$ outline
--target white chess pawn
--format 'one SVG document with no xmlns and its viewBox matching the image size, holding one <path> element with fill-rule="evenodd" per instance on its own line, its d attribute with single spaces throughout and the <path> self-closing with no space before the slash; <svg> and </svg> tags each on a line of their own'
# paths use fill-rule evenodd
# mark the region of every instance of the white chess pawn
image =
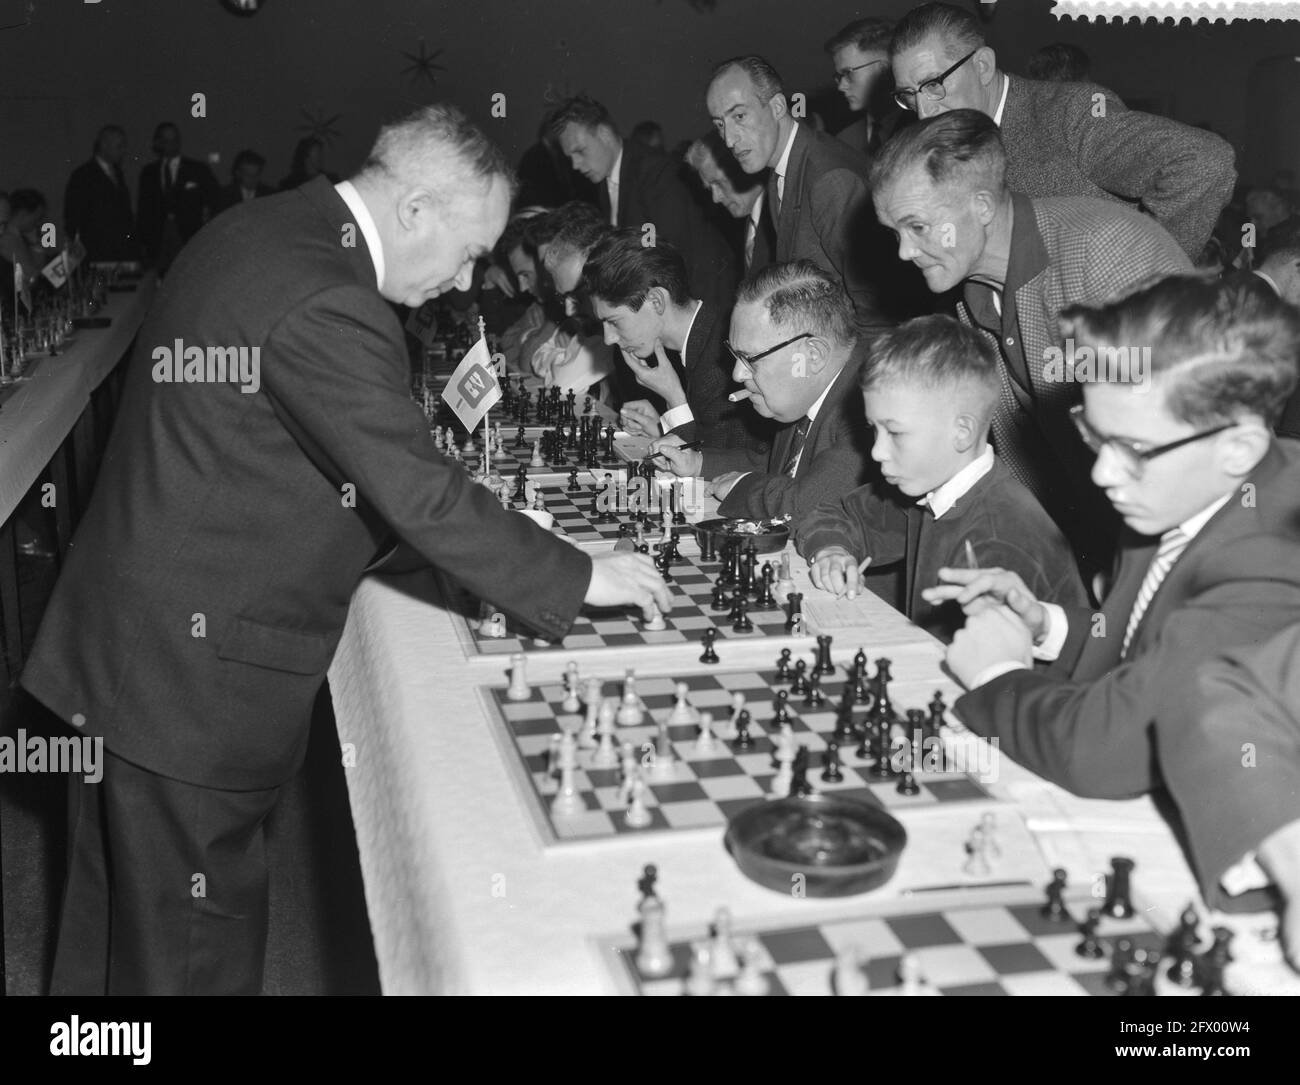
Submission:
<svg viewBox="0 0 1300 1085">
<path fill-rule="evenodd" d="M 635 749 L 631 743 L 625 741 L 620 748 L 621 765 L 620 769 L 621 779 L 619 794 L 619 801 L 626 806 L 630 801 L 633 782 L 638 775 L 638 765 Z"/>
<path fill-rule="evenodd" d="M 620 726 L 639 726 L 643 721 L 644 715 L 641 701 L 636 691 L 636 675 L 630 668 L 626 673 L 622 701 L 617 714 L 617 721 Z"/>
<path fill-rule="evenodd" d="M 583 812 L 585 806 L 576 785 L 577 751 L 573 735 L 567 732 L 561 739 L 558 756 L 561 775 L 558 791 L 550 806 L 552 815 L 558 817 L 568 817 Z"/>
<path fill-rule="evenodd" d="M 598 715 L 598 727 L 599 743 L 591 758 L 592 765 L 599 767 L 612 767 L 619 762 L 618 751 L 614 743 L 615 706 L 612 699 L 608 699 L 601 704 Z"/>
<path fill-rule="evenodd" d="M 897 993 L 902 996 L 931 996 L 939 994 L 935 989 L 928 984 L 922 972 L 919 961 L 914 954 L 904 954 L 900 960 L 898 968 L 899 987 Z"/>
<path fill-rule="evenodd" d="M 632 828 L 644 828 L 651 824 L 653 818 L 645 802 L 646 785 L 638 773 L 633 775 L 632 780 L 630 803 L 624 815 L 625 823 Z"/>
<path fill-rule="evenodd" d="M 711 971 L 715 981 L 733 980 L 739 971 L 740 965 L 733 943 L 731 915 L 728 908 L 722 907 L 716 911 L 713 929 L 713 935 L 710 946 Z"/>
<path fill-rule="evenodd" d="M 651 978 L 660 978 L 670 973 L 673 966 L 673 959 L 665 928 L 665 906 L 657 897 L 650 897 L 643 901 L 639 908 L 641 920 L 640 927 L 640 943 L 635 962 L 642 975 Z"/>
<path fill-rule="evenodd" d="M 533 442 L 532 455 L 530 461 L 530 466 L 535 467 L 541 467 L 545 466 L 545 462 L 541 454 L 540 447 L 540 439 Z"/>
<path fill-rule="evenodd" d="M 506 695 L 507 699 L 513 701 L 525 701 L 532 698 L 532 690 L 527 681 L 526 666 L 526 657 L 521 653 L 513 653 L 511 657 L 511 680 Z"/>
<path fill-rule="evenodd" d="M 565 713 L 577 713 L 581 707 L 578 692 L 578 664 L 574 661 L 570 661 L 566 664 L 565 681 L 566 694 L 561 706 Z"/>
<path fill-rule="evenodd" d="M 693 957 L 688 978 L 686 982 L 686 993 L 693 996 L 708 996 L 716 994 L 716 986 L 712 976 L 710 947 L 706 941 L 693 944 Z"/>
<path fill-rule="evenodd" d="M 648 774 L 651 780 L 662 782 L 673 780 L 676 776 L 675 759 L 666 724 L 660 724 L 658 736 L 655 743 L 653 759 L 648 763 Z"/>
<path fill-rule="evenodd" d="M 783 605 L 787 600 L 789 595 L 796 590 L 792 577 L 789 552 L 783 552 L 780 560 L 778 576 L 773 591 L 774 597 Z"/>
<path fill-rule="evenodd" d="M 645 622 L 644 627 L 645 631 L 663 631 L 667 629 L 667 624 L 663 615 L 657 606 L 652 606 L 652 617 Z"/>
<path fill-rule="evenodd" d="M 716 749 L 717 743 L 712 730 L 713 719 L 710 713 L 705 712 L 701 714 L 699 725 L 699 732 L 695 744 L 695 752 L 703 754 L 713 753 Z"/>
<path fill-rule="evenodd" d="M 671 726 L 688 726 L 699 723 L 699 713 L 691 704 L 689 700 L 689 685 L 683 681 L 678 681 L 675 685 L 675 694 L 676 700 L 667 722 Z"/>
<path fill-rule="evenodd" d="M 740 714 L 746 707 L 746 698 L 744 693 L 740 691 L 733 691 L 732 696 L 731 710 L 728 722 L 728 731 L 723 737 L 729 740 L 734 739 L 738 736 L 737 724 Z"/>
<path fill-rule="evenodd" d="M 768 994 L 770 985 L 767 977 L 762 970 L 762 965 L 760 944 L 756 938 L 748 938 L 744 943 L 741 950 L 743 959 L 743 965 L 734 985 L 736 994 L 744 996 L 764 996 Z"/>
</svg>

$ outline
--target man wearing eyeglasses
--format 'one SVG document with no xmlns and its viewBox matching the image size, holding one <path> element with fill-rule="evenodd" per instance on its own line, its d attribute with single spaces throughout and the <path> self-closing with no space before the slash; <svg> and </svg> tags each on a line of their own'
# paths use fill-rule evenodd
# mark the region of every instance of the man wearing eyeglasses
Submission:
<svg viewBox="0 0 1300 1085">
<path fill-rule="evenodd" d="M 988 114 L 1000 128 L 1007 153 L 1009 187 L 1030 196 L 1087 196 L 1119 199 L 1142 208 L 1161 222 L 1192 260 L 1200 254 L 1231 194 L 1236 178 L 1232 146 L 1213 133 L 1150 114 L 1129 110 L 1113 93 L 1095 84 L 1080 82 L 1038 82 L 1000 71 L 994 51 L 985 44 L 977 17 L 967 10 L 939 2 L 912 9 L 897 25 L 890 46 L 897 104 L 925 118 L 950 110 L 974 108 Z"/>
<path fill-rule="evenodd" d="M 880 18 L 863 18 L 848 24 L 826 42 L 825 51 L 832 58 L 834 83 L 858 118 L 837 133 L 838 138 L 870 159 L 905 116 L 896 106 L 889 92 L 892 82 L 889 57 L 889 44 L 893 30 L 892 23 Z"/>
<path fill-rule="evenodd" d="M 1276 439 L 1271 428 L 1297 381 L 1300 315 L 1276 299 L 1241 285 L 1176 275 L 1100 308 L 1073 307 L 1062 316 L 1067 336 L 1100 352 L 1141 345 L 1150 349 L 1149 371 L 1128 384 L 1099 369 L 1074 417 L 1081 443 L 1096 454 L 1091 477 L 1125 522 L 1116 580 L 1099 613 L 1038 603 L 1015 575 L 1001 570 L 940 570 L 942 584 L 923 593 L 931 604 L 956 598 L 968 617 L 946 654 L 947 666 L 969 691 L 955 705 L 956 715 L 976 733 L 998 739 L 1001 751 L 1043 777 L 1085 796 L 1123 798 L 1146 792 L 1161 782 L 1160 762 L 1189 732 L 1168 716 L 1205 664 L 1226 650 L 1257 644 L 1300 619 L 1300 442 Z M 1031 670 L 1033 659 L 1056 661 L 1048 671 Z M 1160 746 L 1152 744 L 1156 721 L 1162 721 Z"/>
<path fill-rule="evenodd" d="M 1159 223 L 1117 203 L 1083 197 L 1031 199 L 1007 189 L 1004 154 L 997 128 L 986 114 L 964 108 L 919 121 L 887 143 L 872 168 L 873 194 L 880 220 L 898 236 L 898 256 L 915 264 L 936 296 L 958 288 L 957 316 L 981 331 L 1000 353 L 1002 395 L 991 426 L 996 452 L 1057 523 L 1078 554 L 1087 583 L 1093 574 L 1110 570 L 1116 526 L 1112 511 L 1089 481 L 1089 467 L 1065 412 L 1080 400 L 1079 384 L 1047 364 L 1062 344 L 1057 316 L 1069 304 L 1101 304 L 1153 276 L 1188 271 L 1191 264 Z"/>
</svg>

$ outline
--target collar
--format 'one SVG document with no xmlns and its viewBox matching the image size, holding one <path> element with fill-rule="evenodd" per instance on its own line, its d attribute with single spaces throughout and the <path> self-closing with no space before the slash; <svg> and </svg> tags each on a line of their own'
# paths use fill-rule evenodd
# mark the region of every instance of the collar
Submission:
<svg viewBox="0 0 1300 1085">
<path fill-rule="evenodd" d="M 995 456 L 992 447 L 986 443 L 985 447 L 981 454 L 946 481 L 918 501 L 918 505 L 928 505 L 936 520 L 952 509 L 962 497 L 993 469 L 995 462 Z"/>
<path fill-rule="evenodd" d="M 1191 540 L 1205 527 L 1208 522 L 1219 510 L 1223 508 L 1234 494 L 1229 493 L 1216 501 L 1206 508 L 1178 525 L 1179 529 Z"/>
<path fill-rule="evenodd" d="M 748 216 L 756 230 L 760 227 L 765 197 L 765 186 L 763 186 Z"/>
<path fill-rule="evenodd" d="M 100 156 L 96 155 L 94 157 L 102 171 L 116 182 L 116 173 L 114 167 Z"/>
<path fill-rule="evenodd" d="M 784 179 L 788 164 L 799 129 L 799 125 L 796 121 L 792 126 L 791 132 L 788 138 L 783 152 L 778 162 L 774 168 L 774 174 Z"/>
<path fill-rule="evenodd" d="M 998 105 L 993 116 L 994 124 L 1000 127 L 1003 121 L 1003 116 L 1008 95 L 1010 83 L 1009 76 L 1004 73 L 1002 74 L 1003 86 Z"/>
<path fill-rule="evenodd" d="M 1012 192 L 1013 224 L 1006 277 L 1002 289 L 1003 295 L 1012 294 L 1049 267 L 1048 253 L 1039 230 L 1033 204 L 1029 197 Z"/>
<path fill-rule="evenodd" d="M 609 174 L 606 180 L 606 184 L 612 188 L 616 188 L 620 185 L 621 171 L 621 166 L 623 159 L 623 146 L 620 142 L 620 148 L 617 156 Z"/>
<path fill-rule="evenodd" d="M 1255 269 L 1253 274 L 1265 281 L 1272 289 L 1277 296 L 1281 298 L 1282 294 L 1279 286 L 1275 280 L 1265 272 Z"/>
<path fill-rule="evenodd" d="M 334 186 L 335 190 L 347 205 L 362 233 L 374 266 L 377 282 L 377 288 L 382 289 L 385 276 L 385 263 L 381 240 L 373 217 L 358 191 L 350 181 L 342 181 Z"/>
<path fill-rule="evenodd" d="M 684 337 L 682 349 L 678 352 L 682 359 L 683 364 L 685 364 L 686 358 L 686 348 L 690 341 L 690 337 L 695 323 L 703 307 L 703 301 L 694 301 L 695 308 L 693 312 Z"/>
<path fill-rule="evenodd" d="M 845 366 L 835 375 L 817 399 L 806 412 L 806 417 L 811 421 L 815 420 L 827 397 L 838 379 L 842 376 L 844 369 L 848 368 L 848 363 L 846 362 Z"/>
</svg>

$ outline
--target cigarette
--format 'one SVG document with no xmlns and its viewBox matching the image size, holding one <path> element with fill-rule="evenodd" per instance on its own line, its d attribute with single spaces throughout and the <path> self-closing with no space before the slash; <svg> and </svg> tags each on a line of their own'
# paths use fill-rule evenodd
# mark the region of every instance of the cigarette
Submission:
<svg viewBox="0 0 1300 1085">
<path fill-rule="evenodd" d="M 968 569 L 976 571 L 979 567 L 972 545 L 969 539 L 965 539 L 965 556 Z"/>
<path fill-rule="evenodd" d="M 729 395 L 729 401 L 735 403 L 750 398 L 752 393 L 747 390 L 743 389 Z"/>
<path fill-rule="evenodd" d="M 858 573 L 861 574 L 872 561 L 872 557 L 867 557 L 860 562 L 858 566 Z"/>
</svg>

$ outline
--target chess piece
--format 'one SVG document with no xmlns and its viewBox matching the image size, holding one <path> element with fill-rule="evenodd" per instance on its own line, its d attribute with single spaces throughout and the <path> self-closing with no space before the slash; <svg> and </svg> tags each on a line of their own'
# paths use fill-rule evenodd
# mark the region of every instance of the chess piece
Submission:
<svg viewBox="0 0 1300 1085">
<path fill-rule="evenodd" d="M 1058 868 L 1053 871 L 1052 880 L 1046 888 L 1046 901 L 1041 910 L 1042 916 L 1053 922 L 1068 922 L 1072 918 L 1064 902 L 1064 893 L 1068 878 L 1067 872 L 1062 868 Z"/>
<path fill-rule="evenodd" d="M 789 693 L 793 696 L 806 695 L 808 691 L 807 666 L 806 661 L 800 660 L 795 663 L 794 675 Z"/>
<path fill-rule="evenodd" d="M 576 743 L 571 733 L 565 733 L 559 742 L 558 763 L 560 774 L 559 787 L 550 807 L 550 811 L 553 817 L 563 818 L 573 816 L 585 810 L 585 805 L 576 785 L 577 752 Z"/>
<path fill-rule="evenodd" d="M 1131 897 L 1131 875 L 1136 863 L 1131 858 L 1115 857 L 1112 861 L 1112 872 L 1106 877 L 1107 895 L 1101 909 L 1103 914 L 1113 918 L 1122 919 L 1130 918 L 1134 913 Z"/>
<path fill-rule="evenodd" d="M 1169 948 L 1173 961 L 1166 971 L 1166 977 L 1178 987 L 1189 988 L 1196 984 L 1201 972 L 1196 951 L 1199 940 L 1198 927 L 1198 915 L 1193 904 L 1189 903 L 1181 914 L 1179 926 L 1171 936 Z"/>
<path fill-rule="evenodd" d="M 834 674 L 836 669 L 831 659 L 831 653 L 832 637 L 828 635 L 818 635 L 817 639 L 817 657 L 811 672 L 811 676 L 819 679 Z"/>
<path fill-rule="evenodd" d="M 715 995 L 717 987 L 713 979 L 710 947 L 705 941 L 692 945 L 693 955 L 685 987 L 686 994 L 698 997 Z"/>
<path fill-rule="evenodd" d="M 805 798 L 812 794 L 814 789 L 807 779 L 809 752 L 806 746 L 800 745 L 791 766 L 791 778 L 788 795 L 793 798 Z"/>
<path fill-rule="evenodd" d="M 802 636 L 804 632 L 804 622 L 802 610 L 802 593 L 793 592 L 789 594 L 790 613 L 786 625 L 787 631 L 794 636 Z"/>
<path fill-rule="evenodd" d="M 521 653 L 513 653 L 511 657 L 511 681 L 506 693 L 507 699 L 513 701 L 526 701 L 532 699 L 532 690 L 527 680 L 525 656 Z"/>
<path fill-rule="evenodd" d="M 716 628 L 705 629 L 702 639 L 704 647 L 704 652 L 699 658 L 700 663 L 712 664 L 717 663 L 721 660 L 713 646 L 718 634 Z"/>
<path fill-rule="evenodd" d="M 750 732 L 751 718 L 748 710 L 741 710 L 737 715 L 734 726 L 735 732 L 735 748 L 742 750 L 746 750 L 752 747 L 753 743 Z"/>
<path fill-rule="evenodd" d="M 825 704 L 826 698 L 821 688 L 820 677 L 814 668 L 808 679 L 805 701 L 805 706 L 811 708 L 819 708 Z"/>
<path fill-rule="evenodd" d="M 751 633 L 754 629 L 754 625 L 747 612 L 747 603 L 743 593 L 737 592 L 735 599 L 735 611 L 733 617 L 732 631 L 738 634 Z"/>
<path fill-rule="evenodd" d="M 624 691 L 617 713 L 617 721 L 619 725 L 625 727 L 638 726 L 644 721 L 644 713 L 642 703 L 636 691 L 636 678 L 634 670 L 628 669 L 625 673 Z"/>
<path fill-rule="evenodd" d="M 724 587 L 720 582 L 714 586 L 710 602 L 711 608 L 715 610 L 724 610 L 728 608 L 731 603 Z"/>
<path fill-rule="evenodd" d="M 535 440 L 533 445 L 531 458 L 528 465 L 535 468 L 545 467 L 545 461 L 542 456 L 540 440 Z"/>
<path fill-rule="evenodd" d="M 689 726 L 699 723 L 699 713 L 691 704 L 689 698 L 689 688 L 687 683 L 679 680 L 675 685 L 675 693 L 676 701 L 667 721 L 670 726 Z"/>
<path fill-rule="evenodd" d="M 827 747 L 823 754 L 823 771 L 820 778 L 825 782 L 830 783 L 838 783 L 843 781 L 842 763 L 839 754 L 839 745 L 833 741 L 828 743 Z"/>
<path fill-rule="evenodd" d="M 855 737 L 856 731 L 852 715 L 853 705 L 851 692 L 844 697 L 837 710 L 836 719 L 836 726 L 832 736 L 836 744 L 844 744 L 851 741 Z"/>
<path fill-rule="evenodd" d="M 740 963 L 734 948 L 731 913 L 724 907 L 718 909 L 715 916 L 710 947 L 710 962 L 712 975 L 715 982 L 733 981 L 740 971 Z"/>
<path fill-rule="evenodd" d="M 580 486 L 578 480 L 578 468 L 570 470 L 568 484 L 566 488 L 566 492 L 580 492 Z"/>
<path fill-rule="evenodd" d="M 597 729 L 598 739 L 598 746 L 591 756 L 591 765 L 608 769 L 618 763 L 619 757 L 614 741 L 616 707 L 612 698 L 604 701 L 599 708 Z"/>
<path fill-rule="evenodd" d="M 564 682 L 566 694 L 561 706 L 565 713 L 577 713 L 581 707 L 578 691 L 579 680 L 578 675 L 578 664 L 574 661 L 569 661 L 566 665 L 565 678 Z"/>
<path fill-rule="evenodd" d="M 1101 910 L 1093 908 L 1088 911 L 1087 918 L 1078 926 L 1083 937 L 1081 942 L 1076 945 L 1075 950 L 1077 955 L 1086 959 L 1101 959 L 1105 954 L 1105 949 L 1095 933 L 1101 921 Z"/>
<path fill-rule="evenodd" d="M 762 969 L 762 961 L 761 946 L 757 939 L 752 937 L 745 940 L 741 948 L 743 962 L 740 973 L 735 980 L 734 989 L 736 994 L 746 996 L 766 996 L 770 988 L 769 982 Z"/>
<path fill-rule="evenodd" d="M 790 681 L 791 675 L 790 661 L 792 653 L 789 648 L 782 648 L 780 654 L 780 656 L 777 662 L 777 669 L 775 679 L 775 684 L 784 684 Z"/>
<path fill-rule="evenodd" d="M 712 754 L 716 749 L 717 743 L 712 729 L 713 719 L 711 713 L 705 712 L 701 714 L 698 726 L 698 734 L 695 744 L 695 752 L 701 754 Z"/>
<path fill-rule="evenodd" d="M 779 727 L 783 727 L 793 722 L 788 706 L 789 692 L 782 690 L 778 690 L 774 703 L 774 715 L 773 722 Z"/>
<path fill-rule="evenodd" d="M 647 787 L 640 774 L 636 773 L 632 778 L 630 793 L 630 801 L 627 809 L 624 814 L 624 821 L 631 828 L 645 828 L 652 823 L 653 817 L 645 802 Z"/>
<path fill-rule="evenodd" d="M 667 624 L 663 615 L 657 606 L 652 606 L 652 615 L 650 619 L 645 622 L 644 629 L 647 631 L 657 632 L 667 630 Z"/>
<path fill-rule="evenodd" d="M 1114 943 L 1111 954 L 1110 969 L 1104 982 L 1107 988 L 1118 995 L 1128 994 L 1129 980 L 1129 969 L 1133 960 L 1134 950 L 1133 942 L 1128 938 L 1118 938 Z"/>
<path fill-rule="evenodd" d="M 896 786 L 896 790 L 898 794 L 908 797 L 914 796 L 920 793 L 920 787 L 917 783 L 914 775 L 912 771 L 904 771 L 901 776 L 899 782 Z"/>
<path fill-rule="evenodd" d="M 640 905 L 640 932 L 639 947 L 635 962 L 638 970 L 643 977 L 658 978 L 668 975 L 674 966 L 671 948 L 666 935 L 665 906 L 652 892 Z"/>
<path fill-rule="evenodd" d="M 863 996 L 867 994 L 868 988 L 867 980 L 862 968 L 860 951 L 855 945 L 844 949 L 837 955 L 833 975 L 833 991 L 836 996 Z"/>
</svg>

